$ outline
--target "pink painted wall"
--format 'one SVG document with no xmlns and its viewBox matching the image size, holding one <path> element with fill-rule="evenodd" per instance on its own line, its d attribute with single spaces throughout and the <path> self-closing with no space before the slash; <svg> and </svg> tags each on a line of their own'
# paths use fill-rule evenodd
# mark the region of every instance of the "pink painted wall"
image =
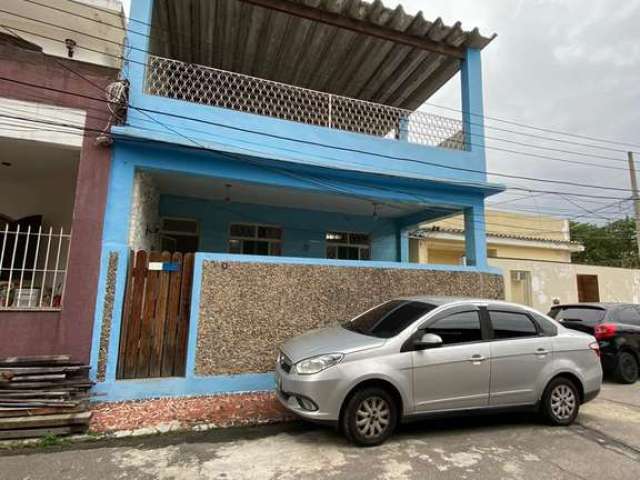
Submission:
<svg viewBox="0 0 640 480">
<path fill-rule="evenodd" d="M 78 167 L 73 214 L 71 247 L 64 304 L 60 312 L 0 312 L 0 356 L 51 354 L 70 354 L 78 361 L 89 361 L 99 266 L 103 218 L 109 174 L 111 149 L 95 145 L 95 132 L 89 131 L 84 139 Z M 79 109 L 87 111 L 86 128 L 103 130 L 109 117 L 105 102 L 81 97 L 80 95 L 103 99 L 105 86 L 117 77 L 117 71 L 101 67 L 63 59 L 53 59 L 42 54 L 0 44 L 0 76 L 68 92 L 73 94 L 50 91 L 0 80 L 0 97 Z M 89 80 L 84 79 L 61 66 L 60 61 Z"/>
</svg>

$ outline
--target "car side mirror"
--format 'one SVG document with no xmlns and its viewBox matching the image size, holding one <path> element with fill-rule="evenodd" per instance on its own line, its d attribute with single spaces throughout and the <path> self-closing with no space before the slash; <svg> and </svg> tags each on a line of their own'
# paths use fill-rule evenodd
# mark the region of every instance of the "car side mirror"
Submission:
<svg viewBox="0 0 640 480">
<path fill-rule="evenodd" d="M 439 335 L 431 333 L 427 333 L 414 340 L 413 344 L 416 349 L 424 349 L 437 348 L 442 346 L 443 342 L 442 338 Z"/>
</svg>

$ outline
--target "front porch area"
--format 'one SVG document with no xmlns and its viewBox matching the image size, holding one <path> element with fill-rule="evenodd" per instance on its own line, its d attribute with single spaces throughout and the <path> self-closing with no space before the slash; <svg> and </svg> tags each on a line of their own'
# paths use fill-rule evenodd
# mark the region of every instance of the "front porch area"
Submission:
<svg viewBox="0 0 640 480">
<path fill-rule="evenodd" d="M 421 223 L 466 212 L 467 217 L 474 215 L 474 207 L 464 207 L 447 204 L 429 204 L 417 197 L 413 203 L 350 194 L 347 190 L 334 192 L 330 181 L 320 181 L 317 186 L 326 191 L 313 191 L 225 179 L 149 169 L 140 169 L 135 172 L 128 242 L 132 250 L 156 250 L 186 253 L 200 252 L 360 261 L 409 262 L 409 234 Z M 472 230 L 466 242 L 468 259 L 477 259 L 473 235 L 481 226 Z"/>
</svg>

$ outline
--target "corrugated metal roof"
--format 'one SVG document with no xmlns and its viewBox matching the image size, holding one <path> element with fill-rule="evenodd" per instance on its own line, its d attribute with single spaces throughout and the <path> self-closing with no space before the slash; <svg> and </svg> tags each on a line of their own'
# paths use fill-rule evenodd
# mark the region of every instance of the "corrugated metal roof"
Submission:
<svg viewBox="0 0 640 480">
<path fill-rule="evenodd" d="M 151 50 L 154 54 L 187 62 L 206 65 L 312 89 L 414 110 L 459 71 L 459 59 L 377 38 L 235 0 L 155 0 L 154 5 L 154 26 Z M 452 26 L 444 25 L 441 18 L 428 22 L 421 13 L 409 16 L 400 5 L 394 9 L 386 8 L 380 0 L 370 3 L 360 0 L 290 0 L 296 3 L 325 10 L 455 47 L 483 48 L 494 38 L 481 36 L 477 29 L 464 31 L 459 21 Z"/>
</svg>

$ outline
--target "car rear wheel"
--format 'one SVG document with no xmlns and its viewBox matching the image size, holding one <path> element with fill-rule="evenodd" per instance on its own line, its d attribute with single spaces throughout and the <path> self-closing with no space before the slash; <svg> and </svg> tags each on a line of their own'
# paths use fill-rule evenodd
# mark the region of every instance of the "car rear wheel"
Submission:
<svg viewBox="0 0 640 480">
<path fill-rule="evenodd" d="M 374 446 L 383 443 L 393 432 L 396 426 L 398 413 L 396 404 L 393 398 L 386 390 L 376 387 L 369 387 L 356 392 L 348 401 L 342 419 L 342 430 L 349 441 L 360 446 Z"/>
<path fill-rule="evenodd" d="M 615 372 L 615 377 L 618 382 L 626 384 L 631 384 L 637 381 L 639 374 L 639 368 L 638 363 L 635 357 L 632 353 L 623 351 L 619 353 L 617 360 L 617 364 Z"/>
<path fill-rule="evenodd" d="M 580 400 L 578 391 L 574 383 L 569 378 L 559 377 L 550 382 L 545 391 L 543 398 L 542 408 L 545 416 L 551 425 L 564 426 L 569 425 L 574 422 L 579 412 Z"/>
</svg>

